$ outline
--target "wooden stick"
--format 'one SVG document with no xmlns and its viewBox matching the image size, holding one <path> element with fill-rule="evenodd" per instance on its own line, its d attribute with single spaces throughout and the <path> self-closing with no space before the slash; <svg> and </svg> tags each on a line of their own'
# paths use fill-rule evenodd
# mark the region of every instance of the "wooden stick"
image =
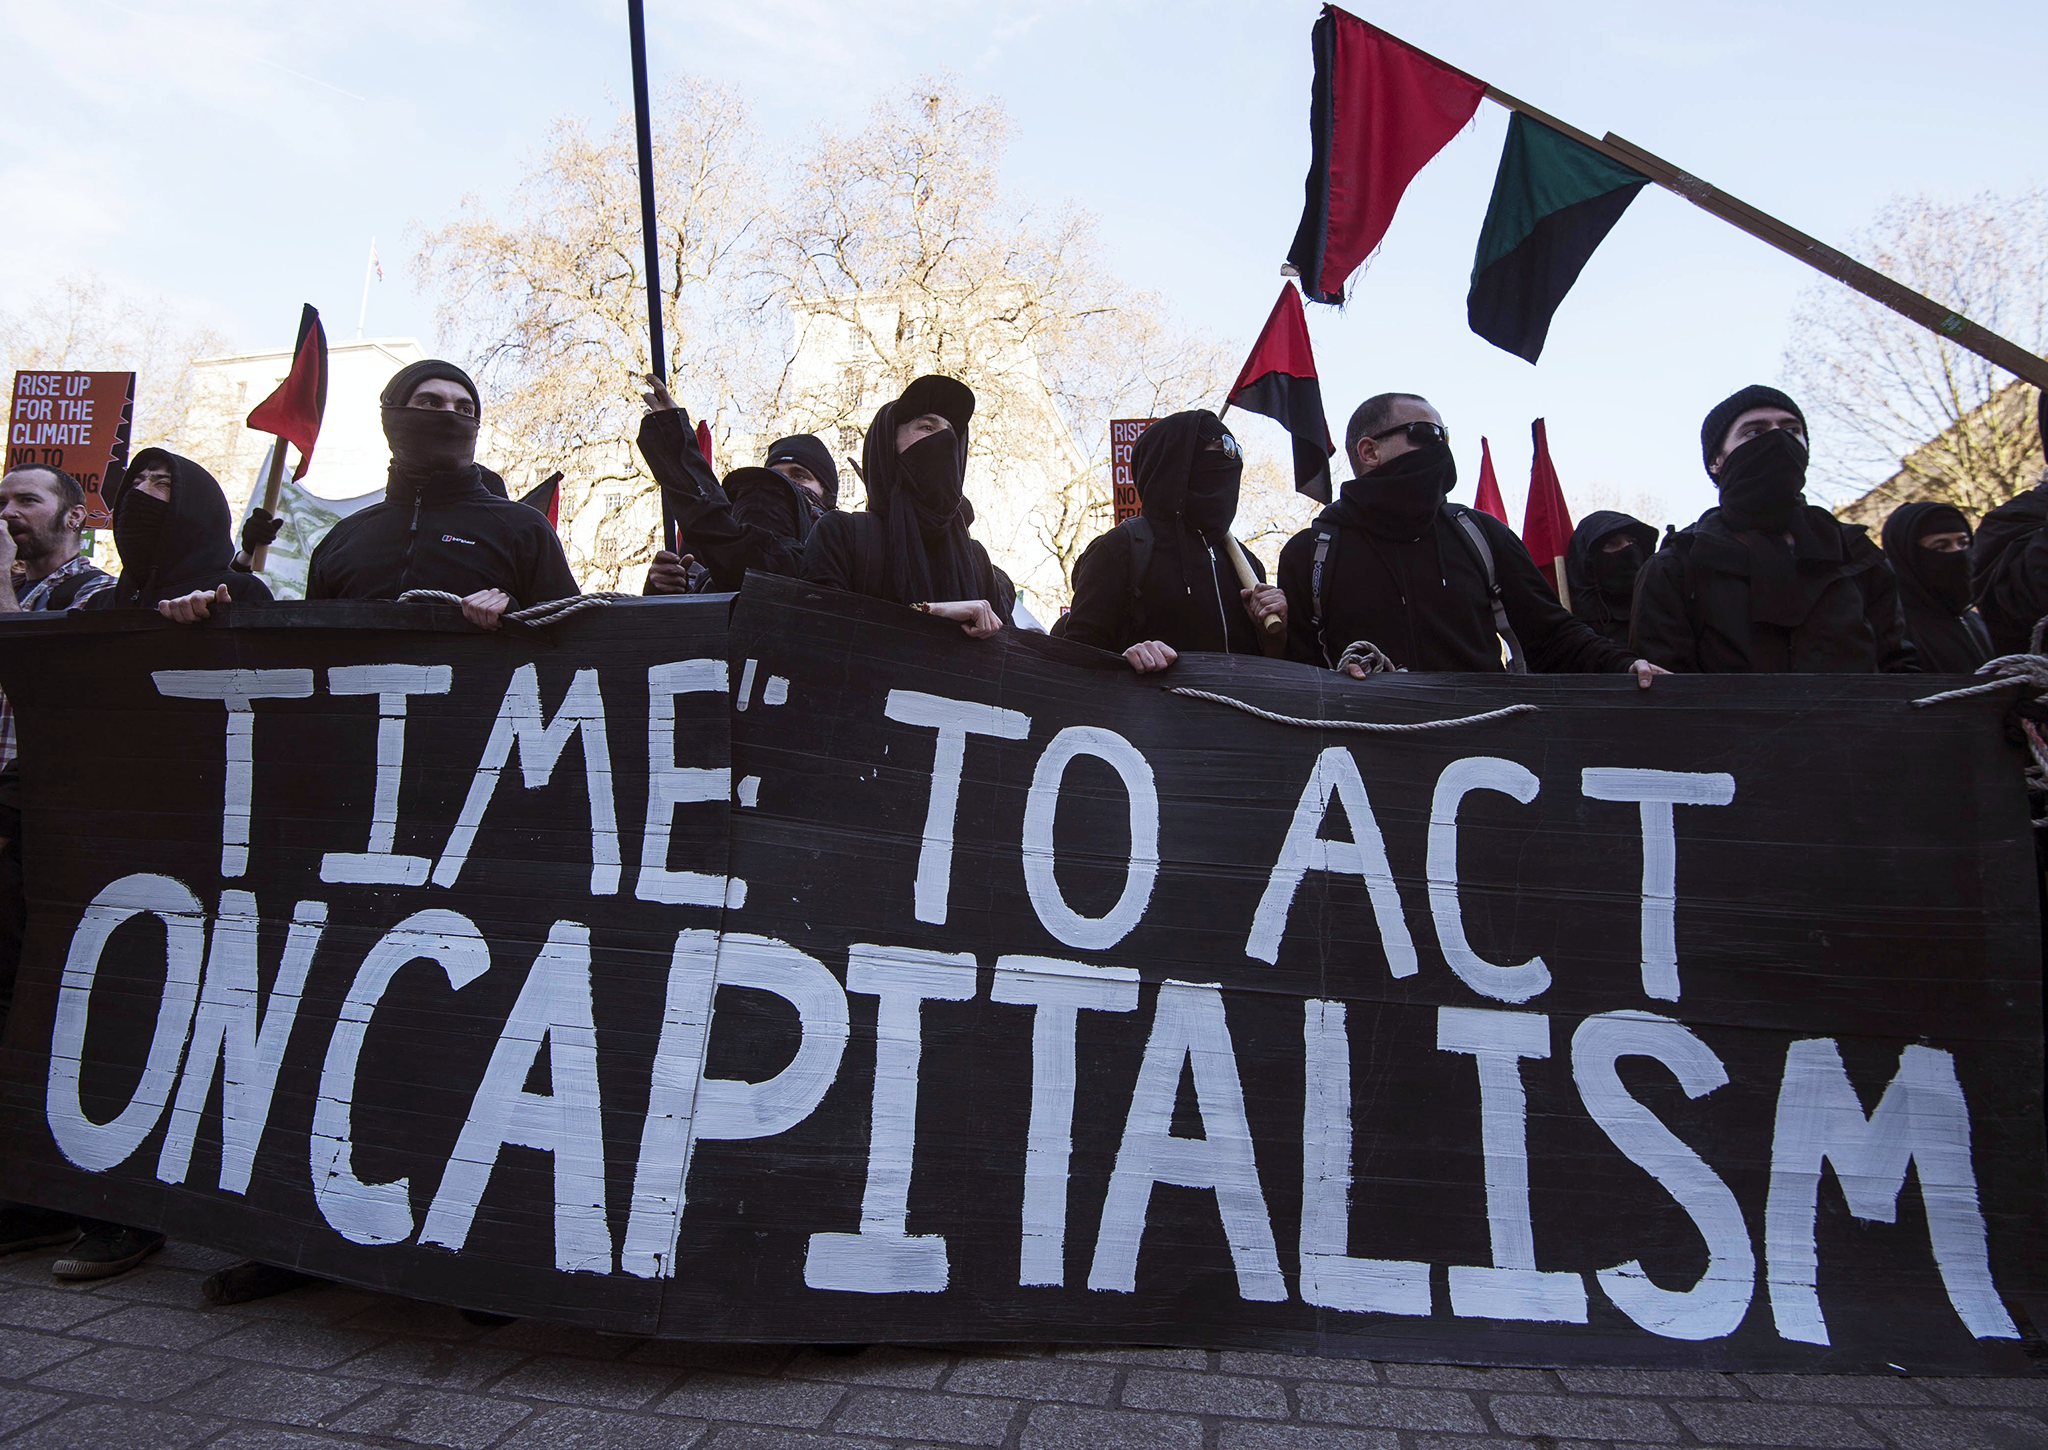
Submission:
<svg viewBox="0 0 2048 1450">
<path fill-rule="evenodd" d="M 280 495 L 285 448 L 285 439 L 275 436 L 264 491 L 263 510 L 271 516 L 275 517 Z M 250 563 L 251 572 L 261 572 L 265 566 L 268 545 L 258 546 L 252 553 Z"/>
<path fill-rule="evenodd" d="M 1258 587 L 1260 582 L 1253 570 L 1241 546 L 1232 535 L 1226 534 L 1225 539 L 1226 551 L 1243 588 L 1249 589 Z M 1285 627 L 1285 622 L 1276 611 L 1256 616 L 1262 629 L 1269 635 L 1278 635 Z"/>
<path fill-rule="evenodd" d="M 1554 568 L 1560 602 L 1567 611 L 1571 610 L 1570 588 L 1567 577 L 1564 556 L 1554 556 Z"/>
<path fill-rule="evenodd" d="M 1660 186 L 2028 382 L 2048 391 L 2048 361 L 1948 308 L 1728 194 L 1612 133 L 1598 139 L 1489 84 L 1485 89 L 1486 98 L 1521 113 L 1646 176 Z"/>
</svg>

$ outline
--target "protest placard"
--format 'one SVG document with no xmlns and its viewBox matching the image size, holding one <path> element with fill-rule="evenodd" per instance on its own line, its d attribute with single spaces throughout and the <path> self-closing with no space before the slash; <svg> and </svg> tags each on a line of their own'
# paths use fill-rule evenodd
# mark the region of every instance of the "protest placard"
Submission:
<svg viewBox="0 0 2048 1450">
<path fill-rule="evenodd" d="M 112 521 L 103 493 L 127 461 L 137 374 L 130 372 L 24 370 L 15 373 L 8 423 L 6 466 L 9 470 L 31 463 L 60 468 L 80 481 L 87 497 L 86 528 L 106 528 Z"/>
</svg>

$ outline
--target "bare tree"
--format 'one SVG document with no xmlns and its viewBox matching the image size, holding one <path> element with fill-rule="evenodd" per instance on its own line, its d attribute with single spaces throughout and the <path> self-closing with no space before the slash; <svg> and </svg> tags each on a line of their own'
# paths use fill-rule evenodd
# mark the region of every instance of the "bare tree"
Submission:
<svg viewBox="0 0 2048 1450">
<path fill-rule="evenodd" d="M 1853 291 L 1822 281 L 1804 292 L 1794 314 L 1785 368 L 1803 407 L 1816 425 L 1820 482 L 1839 496 L 1863 496 L 1844 510 L 1880 516 L 1898 503 L 1918 498 L 1942 498 L 1975 517 L 2033 484 L 2043 461 L 2034 418 L 2035 392 L 1984 360 Z M 1858 239 L 1857 251 L 1869 264 L 2035 352 L 2048 347 L 2048 192 L 2038 186 L 2016 196 L 1982 195 L 1952 206 L 1923 195 L 1895 197 Z"/>
</svg>

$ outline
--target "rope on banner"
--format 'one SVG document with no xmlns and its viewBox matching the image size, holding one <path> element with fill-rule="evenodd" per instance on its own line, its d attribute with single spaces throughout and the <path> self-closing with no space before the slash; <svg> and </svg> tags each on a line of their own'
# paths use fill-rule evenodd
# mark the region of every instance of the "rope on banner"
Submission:
<svg viewBox="0 0 2048 1450">
<path fill-rule="evenodd" d="M 1167 693 L 1221 704 L 1274 723 L 1310 729 L 1392 734 L 1409 733 L 1476 724 L 1539 711 L 1541 707 L 1526 702 L 1474 715 L 1451 719 L 1406 723 L 1392 723 L 1309 719 L 1288 716 L 1269 711 L 1229 696 L 1187 687 L 1167 687 Z"/>
<path fill-rule="evenodd" d="M 602 607 L 635 597 L 624 593 L 601 592 L 574 596 L 542 603 L 506 613 L 503 620 L 539 627 L 559 623 L 587 609 Z M 444 591 L 423 589 L 407 590 L 397 598 L 396 603 L 444 603 L 460 606 L 463 597 Z"/>
</svg>

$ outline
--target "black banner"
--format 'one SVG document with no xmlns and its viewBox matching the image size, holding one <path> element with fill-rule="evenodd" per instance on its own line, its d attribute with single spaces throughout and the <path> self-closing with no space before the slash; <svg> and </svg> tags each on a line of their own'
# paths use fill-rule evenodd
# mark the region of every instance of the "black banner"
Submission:
<svg viewBox="0 0 2048 1450">
<path fill-rule="evenodd" d="M 101 616 L 0 625 L 0 673 L 21 727 L 30 930 L 0 1066 L 8 1194 L 146 1226 L 347 1281 L 480 1308 L 681 1337 L 811 1341 L 1132 1340 L 1470 1361 L 2001 1370 L 2024 1364 L 2044 1208 L 2039 922 L 2029 820 L 1999 696 L 1912 709 L 1939 681 L 1874 677 L 1665 678 L 1381 676 L 1363 684 L 1271 661 L 1188 655 L 1167 676 L 1135 677 L 1117 658 L 1017 631 L 976 643 L 942 620 L 759 577 L 739 596 L 618 603 L 546 631 L 460 632 L 451 610 L 325 605 L 238 610 L 226 629 Z"/>
</svg>

